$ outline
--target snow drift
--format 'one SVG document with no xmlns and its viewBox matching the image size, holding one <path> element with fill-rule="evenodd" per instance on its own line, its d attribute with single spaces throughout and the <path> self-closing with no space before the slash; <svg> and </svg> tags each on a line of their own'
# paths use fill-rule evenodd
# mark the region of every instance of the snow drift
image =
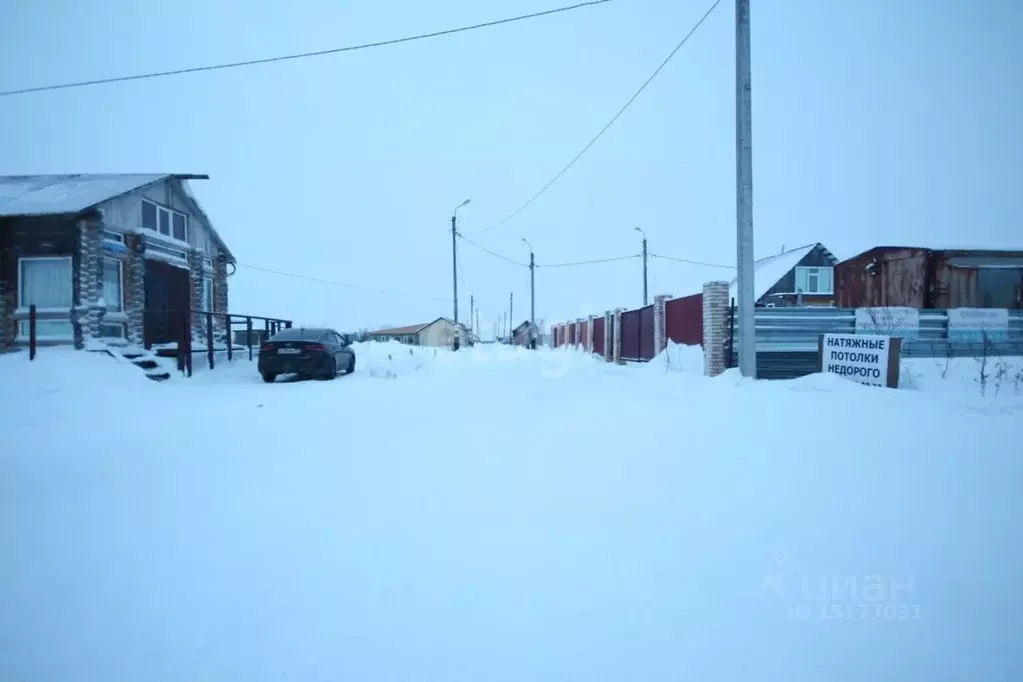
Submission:
<svg viewBox="0 0 1023 682">
<path fill-rule="evenodd" d="M 384 348 L 364 350 L 357 374 L 334 381 L 267 385 L 237 367 L 210 372 L 197 381 L 157 385 L 107 359 L 48 350 L 33 364 L 21 357 L 0 358 L 3 443 L 0 460 L 0 680 L 204 680 L 353 679 L 366 680 L 743 680 L 1016 679 L 1023 671 L 1014 644 L 1022 627 L 1019 410 L 1008 401 L 986 410 L 928 392 L 873 389 L 825 375 L 789 382 L 688 381 L 676 373 L 608 365 L 578 352 L 489 348 L 410 355 L 390 381 L 363 369 L 385 361 Z"/>
</svg>

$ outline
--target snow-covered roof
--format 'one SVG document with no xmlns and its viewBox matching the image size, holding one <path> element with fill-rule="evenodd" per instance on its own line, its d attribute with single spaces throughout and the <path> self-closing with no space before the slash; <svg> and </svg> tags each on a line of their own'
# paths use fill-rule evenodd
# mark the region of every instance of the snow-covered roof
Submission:
<svg viewBox="0 0 1023 682">
<path fill-rule="evenodd" d="M 758 300 L 817 246 L 816 243 L 797 248 L 786 252 L 755 261 L 754 266 L 754 301 Z M 732 280 L 729 294 L 730 298 L 737 298 L 737 278 Z"/>
<path fill-rule="evenodd" d="M 446 321 L 453 326 L 458 326 L 465 330 L 465 325 L 459 323 L 457 324 L 448 318 L 442 316 L 430 322 L 402 327 L 385 329 L 369 332 L 369 336 L 384 335 L 406 335 L 415 334 L 441 321 Z"/>
<path fill-rule="evenodd" d="M 69 175 L 0 176 L 0 217 L 52 215 L 78 213 L 107 200 L 168 177 L 169 174 L 81 174 Z"/>
</svg>

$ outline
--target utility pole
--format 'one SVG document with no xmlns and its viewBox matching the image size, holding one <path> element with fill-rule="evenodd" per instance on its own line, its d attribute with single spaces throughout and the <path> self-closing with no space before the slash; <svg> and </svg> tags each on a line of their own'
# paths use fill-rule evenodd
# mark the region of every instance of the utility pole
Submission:
<svg viewBox="0 0 1023 682">
<path fill-rule="evenodd" d="M 524 236 L 521 241 L 526 244 L 529 249 L 530 289 L 530 321 L 531 325 L 535 326 L 535 257 L 532 245 L 530 243 Z"/>
<path fill-rule="evenodd" d="M 647 240 L 645 234 L 642 242 L 643 268 L 643 305 L 648 306 L 648 263 Z"/>
<path fill-rule="evenodd" d="M 458 317 L 458 285 L 457 262 L 457 211 L 471 202 L 467 199 L 454 209 L 452 214 L 451 221 L 452 257 L 453 279 L 453 310 L 454 322 L 457 327 L 459 321 Z M 459 335 L 456 333 L 454 344 L 454 350 L 458 350 L 459 346 Z"/>
<path fill-rule="evenodd" d="M 470 295 L 470 311 L 469 322 L 470 332 L 473 331 L 474 311 L 474 295 Z"/>
<path fill-rule="evenodd" d="M 480 331 L 479 322 L 479 312 L 477 308 L 475 311 L 475 318 L 474 331 L 476 335 L 477 340 L 482 340 Z"/>
<path fill-rule="evenodd" d="M 736 125 L 737 231 L 737 275 L 739 351 L 739 368 L 742 376 L 756 378 L 756 353 L 754 297 L 754 248 L 753 223 L 751 56 L 750 0 L 736 0 Z"/>
<path fill-rule="evenodd" d="M 451 218 L 452 259 L 453 273 L 453 315 L 456 326 L 458 322 L 458 288 L 457 265 L 457 240 L 456 215 L 453 214 Z"/>
<path fill-rule="evenodd" d="M 531 295 L 530 308 L 530 319 L 531 325 L 535 326 L 535 262 L 534 255 L 531 249 L 530 258 L 530 291 Z"/>
<path fill-rule="evenodd" d="M 512 330 L 514 326 L 513 305 L 513 293 L 510 293 L 509 306 L 509 322 L 508 329 L 509 341 L 513 343 L 513 339 L 511 338 Z"/>
<path fill-rule="evenodd" d="M 645 231 L 641 228 L 637 226 L 634 229 L 642 234 L 642 249 L 643 271 L 643 305 L 644 307 L 648 305 L 648 258 L 647 237 Z"/>
</svg>

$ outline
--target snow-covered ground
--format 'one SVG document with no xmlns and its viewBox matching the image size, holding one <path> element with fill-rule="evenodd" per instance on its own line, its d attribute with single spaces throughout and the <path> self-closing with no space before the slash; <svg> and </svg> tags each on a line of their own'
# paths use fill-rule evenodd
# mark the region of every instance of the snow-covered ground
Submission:
<svg viewBox="0 0 1023 682">
<path fill-rule="evenodd" d="M 942 377 L 934 361 L 906 361 L 900 391 L 857 386 L 832 375 L 754 384 L 733 375 L 704 379 L 699 356 L 684 348 L 645 366 L 611 366 L 577 352 L 486 347 L 454 353 L 378 344 L 359 347 L 358 372 L 332 381 L 262 383 L 247 360 L 156 384 L 135 367 L 98 355 L 43 348 L 33 364 L 22 353 L 0 359 L 0 681 L 478 680 L 986 680 L 1023 678 L 1023 660 L 1016 641 L 1023 630 L 1023 502 L 1023 398 L 1005 382 L 996 394 L 970 382 L 972 360 Z"/>
</svg>

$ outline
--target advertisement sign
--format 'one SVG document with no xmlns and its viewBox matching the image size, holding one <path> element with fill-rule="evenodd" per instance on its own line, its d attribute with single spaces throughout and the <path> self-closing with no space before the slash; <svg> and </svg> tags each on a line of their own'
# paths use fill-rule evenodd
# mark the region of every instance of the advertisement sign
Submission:
<svg viewBox="0 0 1023 682">
<path fill-rule="evenodd" d="M 902 339 L 876 335 L 854 334 L 824 334 L 819 339 L 818 370 L 836 374 L 867 385 L 884 386 L 894 388 L 898 387 L 899 365 Z"/>
<path fill-rule="evenodd" d="M 1009 323 L 1009 311 L 1004 309 L 955 308 L 947 310 L 948 320 L 948 338 L 949 342 L 982 343 L 985 338 L 989 341 L 1008 341 Z"/>
<path fill-rule="evenodd" d="M 895 336 L 905 339 L 918 339 L 920 331 L 920 311 L 914 308 L 906 307 L 887 306 L 881 307 L 857 308 L 855 312 L 856 316 L 856 334 L 872 334 L 886 336 Z"/>
</svg>

